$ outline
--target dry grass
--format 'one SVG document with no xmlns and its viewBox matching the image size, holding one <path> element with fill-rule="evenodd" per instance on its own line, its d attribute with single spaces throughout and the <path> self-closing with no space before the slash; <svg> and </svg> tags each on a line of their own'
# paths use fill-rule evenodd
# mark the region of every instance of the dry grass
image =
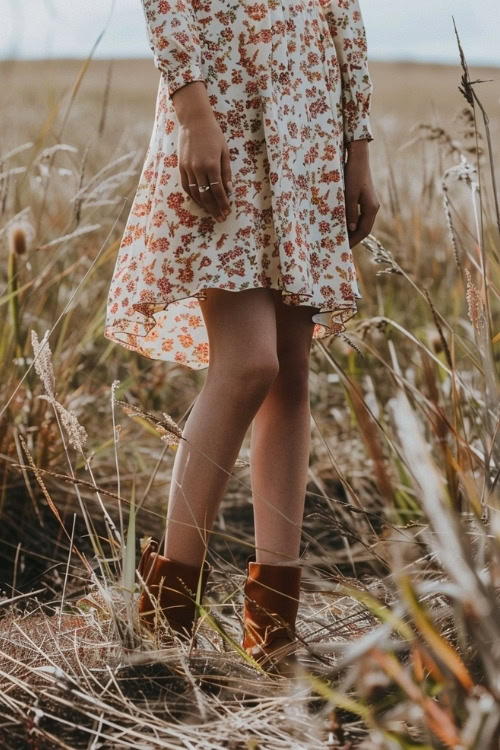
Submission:
<svg viewBox="0 0 500 750">
<path fill-rule="evenodd" d="M 373 235 L 355 250 L 363 299 L 347 338 L 314 343 L 311 361 L 312 448 L 303 537 L 303 594 L 298 621 L 301 668 L 292 680 L 264 675 L 240 650 L 243 564 L 253 540 L 247 439 L 229 482 L 209 548 L 215 573 L 208 587 L 195 644 L 177 641 L 162 649 L 138 630 L 136 613 L 135 546 L 140 538 L 161 533 L 178 431 L 203 380 L 201 374 L 135 356 L 103 339 L 105 300 L 118 245 L 150 133 L 158 77 L 149 61 L 93 62 L 83 71 L 81 62 L 1 63 L 0 239 L 4 252 L 0 349 L 1 558 L 0 641 L 0 738 L 7 748 L 232 748 L 334 748 L 374 750 L 417 748 L 493 750 L 500 742 L 499 489 L 499 225 L 495 181 L 499 176 L 499 69 L 470 71 L 473 88 L 458 66 L 373 63 L 374 95 L 372 168 L 382 205 Z M 475 90 L 489 118 L 491 151 Z"/>
</svg>

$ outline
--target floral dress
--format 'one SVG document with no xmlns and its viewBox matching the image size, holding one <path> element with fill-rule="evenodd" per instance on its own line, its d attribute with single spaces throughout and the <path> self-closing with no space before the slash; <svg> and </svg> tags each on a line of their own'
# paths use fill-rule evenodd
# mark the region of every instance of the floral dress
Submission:
<svg viewBox="0 0 500 750">
<path fill-rule="evenodd" d="M 340 334 L 357 311 L 356 299 L 361 297 L 347 232 L 343 180 L 346 142 L 361 139 L 374 140 L 369 120 L 372 86 L 368 69 L 366 35 L 358 0 L 143 0 L 148 37 L 160 76 L 153 129 L 140 179 L 119 249 L 109 291 L 104 336 L 151 359 L 168 360 L 199 370 L 209 365 L 208 337 L 199 303 L 208 287 L 236 292 L 257 287 L 280 289 L 284 304 L 315 306 L 313 338 Z M 192 81 L 204 81 L 212 109 L 228 144 L 232 176 L 231 213 L 220 224 L 182 190 L 177 155 L 179 127 L 171 97 L 174 91 Z"/>
</svg>

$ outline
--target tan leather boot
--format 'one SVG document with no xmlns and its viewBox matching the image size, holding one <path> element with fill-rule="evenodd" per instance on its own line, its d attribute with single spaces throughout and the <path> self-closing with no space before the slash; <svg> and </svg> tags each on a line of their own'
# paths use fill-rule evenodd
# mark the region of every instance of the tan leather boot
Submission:
<svg viewBox="0 0 500 750">
<path fill-rule="evenodd" d="M 138 566 L 138 570 L 147 587 L 139 597 L 138 609 L 140 622 L 151 631 L 155 631 L 155 627 L 159 622 L 159 610 L 161 610 L 172 630 L 179 634 L 190 636 L 196 620 L 196 593 L 201 570 L 199 566 L 192 566 L 167 558 L 157 553 L 158 545 L 157 541 L 151 540 L 144 549 Z M 212 569 L 211 565 L 205 560 L 202 572 L 200 603 L 203 596 L 208 577 Z"/>
<path fill-rule="evenodd" d="M 244 636 L 242 646 L 263 668 L 277 665 L 283 660 L 293 661 L 292 653 L 298 645 L 295 635 L 295 625 L 300 595 L 301 567 L 257 563 L 255 553 L 246 559 L 247 575 L 244 587 Z"/>
</svg>

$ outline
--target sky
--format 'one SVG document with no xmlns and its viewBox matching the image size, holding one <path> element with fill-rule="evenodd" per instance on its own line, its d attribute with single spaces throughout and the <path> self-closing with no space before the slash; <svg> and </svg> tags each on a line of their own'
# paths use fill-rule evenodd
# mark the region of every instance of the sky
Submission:
<svg viewBox="0 0 500 750">
<path fill-rule="evenodd" d="M 110 58 L 129 57 L 151 57 L 147 41 L 141 0 L 0 0 L 0 59 L 54 58 L 61 57 L 86 57 L 109 18 L 105 33 L 95 52 L 96 57 Z M 369 55 L 371 59 L 429 61 L 459 64 L 458 52 L 453 23 L 454 18 L 469 65 L 500 65 L 500 0 L 361 0 L 361 8 L 367 33 Z"/>
</svg>

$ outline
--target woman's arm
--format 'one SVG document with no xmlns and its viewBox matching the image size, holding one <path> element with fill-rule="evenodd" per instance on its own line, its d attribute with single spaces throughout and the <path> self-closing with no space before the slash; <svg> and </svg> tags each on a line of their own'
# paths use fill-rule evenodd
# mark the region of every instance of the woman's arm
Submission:
<svg viewBox="0 0 500 750">
<path fill-rule="evenodd" d="M 201 51 L 198 30 L 194 13 L 190 7 L 191 0 L 142 0 L 146 23 L 148 40 L 153 53 L 155 66 L 159 69 L 166 78 L 168 90 L 170 96 L 179 88 L 192 81 L 204 81 L 201 64 Z"/>
<path fill-rule="evenodd" d="M 369 156 L 369 142 L 374 140 L 370 122 L 370 110 L 373 85 L 368 71 L 366 34 L 358 0 L 320 0 L 336 47 L 337 57 L 342 76 L 342 106 L 344 141 L 344 148 L 347 153 L 344 176 L 346 221 L 350 247 L 354 247 L 370 233 L 380 205 L 371 175 Z"/>
<path fill-rule="evenodd" d="M 359 139 L 374 140 L 369 118 L 373 86 L 368 69 L 366 33 L 358 0 L 320 0 L 336 47 L 338 61 L 342 76 L 342 101 L 344 132 L 344 140 L 346 144 Z"/>
<path fill-rule="evenodd" d="M 178 164 L 182 187 L 187 195 L 199 206 L 206 209 L 217 221 L 223 221 L 231 210 L 228 198 L 231 187 L 231 170 L 229 152 L 225 138 L 215 117 L 209 100 L 202 68 L 200 40 L 195 16 L 190 4 L 192 0 L 142 0 L 149 43 L 153 52 L 155 65 L 164 76 L 179 124 Z M 214 183 L 208 191 L 199 192 L 198 187 Z"/>
</svg>

